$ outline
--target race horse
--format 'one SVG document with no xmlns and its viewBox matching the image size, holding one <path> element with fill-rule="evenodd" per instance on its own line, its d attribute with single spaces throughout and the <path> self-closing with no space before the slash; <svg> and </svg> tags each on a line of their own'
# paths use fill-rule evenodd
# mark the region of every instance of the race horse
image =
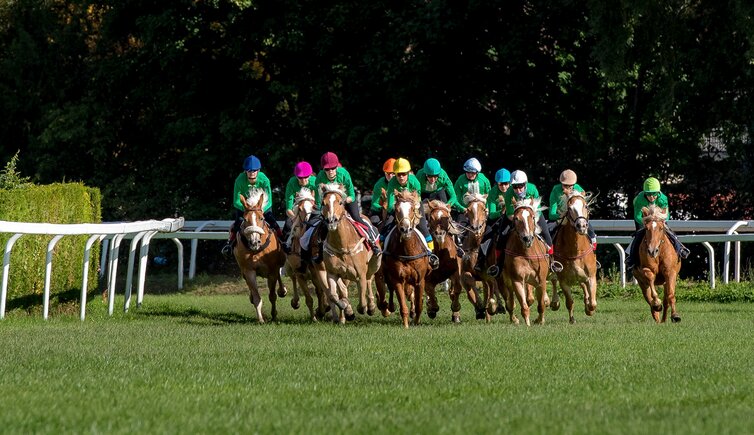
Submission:
<svg viewBox="0 0 754 435">
<path fill-rule="evenodd" d="M 280 271 L 285 262 L 285 255 L 283 249 L 273 231 L 264 220 L 263 209 L 267 199 L 263 189 L 252 189 L 247 198 L 240 194 L 241 202 L 245 208 L 238 236 L 238 240 L 234 248 L 234 255 L 250 292 L 250 300 L 256 311 L 257 319 L 262 324 L 265 320 L 262 311 L 262 301 L 257 283 L 257 275 L 266 278 L 269 291 L 269 300 L 271 304 L 271 317 L 274 322 L 277 316 L 276 302 L 277 296 L 284 297 L 287 292 L 282 282 Z"/>
<path fill-rule="evenodd" d="M 546 244 L 536 235 L 540 231 L 537 222 L 537 218 L 540 202 L 539 198 L 521 200 L 514 204 L 515 208 L 512 217 L 512 228 L 514 233 L 508 239 L 506 244 L 504 265 L 501 277 L 506 288 L 510 289 L 506 295 L 506 309 L 509 314 L 511 323 L 518 324 L 519 321 L 514 312 L 514 294 L 520 305 L 521 314 L 527 326 L 531 325 L 530 318 L 530 305 L 535 301 L 528 291 L 528 286 L 534 287 L 537 304 L 538 316 L 534 323 L 543 324 L 545 307 L 547 306 L 546 289 L 549 264 Z"/>
<path fill-rule="evenodd" d="M 668 308 L 671 309 L 671 322 L 680 322 L 681 318 L 676 310 L 675 297 L 676 282 L 681 266 L 681 260 L 667 234 L 665 222 L 668 214 L 663 209 L 653 204 L 648 207 L 642 208 L 642 222 L 646 231 L 643 239 L 639 247 L 639 263 L 633 269 L 633 274 L 642 290 L 646 301 L 650 305 L 652 317 L 657 323 L 666 322 Z M 659 299 L 657 292 L 657 285 L 663 285 L 664 293 L 662 303 Z M 659 315 L 661 309 L 663 313 L 661 319 Z"/>
<path fill-rule="evenodd" d="M 497 290 L 497 284 L 495 278 L 487 274 L 488 266 L 493 265 L 495 260 L 494 256 L 488 254 L 486 263 L 482 268 L 481 274 L 474 270 L 482 240 L 485 232 L 488 213 L 486 205 L 486 195 L 468 192 L 464 196 L 464 202 L 467 206 L 465 213 L 469 224 L 465 229 L 466 233 L 462 248 L 465 253 L 462 258 L 461 267 L 461 280 L 462 286 L 466 291 L 469 299 L 475 307 L 477 320 L 484 318 L 489 322 L 491 318 L 497 311 L 497 304 L 493 296 Z M 484 289 L 484 298 L 480 299 L 476 286 L 476 281 L 482 281 Z"/>
<path fill-rule="evenodd" d="M 462 288 L 460 277 L 461 257 L 454 236 L 461 233 L 452 220 L 450 208 L 444 202 L 437 200 L 432 200 L 427 203 L 427 212 L 429 229 L 434 241 L 434 252 L 440 261 L 437 269 L 431 270 L 425 281 L 425 286 L 428 297 L 427 308 L 428 317 L 434 318 L 439 310 L 435 290 L 437 285 L 449 279 L 451 284 L 449 294 L 451 301 L 451 322 L 460 323 L 460 305 L 459 298 Z"/>
<path fill-rule="evenodd" d="M 571 290 L 574 285 L 582 288 L 586 316 L 592 316 L 596 310 L 597 268 L 597 261 L 588 234 L 589 218 L 588 199 L 579 192 L 575 191 L 563 198 L 566 207 L 560 219 L 554 241 L 554 257 L 564 267 L 550 276 L 553 285 L 552 300 L 550 306 L 553 311 L 557 311 L 560 305 L 557 284 L 561 286 L 566 299 L 566 306 L 569 312 L 569 323 L 575 323 L 574 312 L 574 301 Z"/>
<path fill-rule="evenodd" d="M 293 296 L 291 303 L 292 309 L 298 309 L 300 305 L 300 293 L 304 294 L 311 320 L 316 321 L 325 315 L 325 306 L 329 304 L 324 293 L 323 283 L 319 282 L 318 276 L 312 268 L 307 266 L 301 267 L 302 261 L 300 239 L 306 230 L 306 223 L 314 210 L 315 200 L 314 193 L 310 189 L 302 188 L 294 197 L 293 215 L 289 241 L 290 251 L 286 257 L 285 272 L 291 278 L 293 289 Z M 313 303 L 316 296 L 319 306 L 315 312 Z M 310 289 L 308 285 L 309 280 L 314 286 Z"/>
<path fill-rule="evenodd" d="M 419 223 L 421 218 L 420 200 L 417 192 L 401 191 L 395 190 L 395 219 L 396 225 L 387 236 L 385 243 L 383 273 L 387 284 L 398 296 L 402 321 L 404 328 L 409 328 L 409 301 L 411 305 L 414 325 L 419 325 L 423 305 L 425 281 L 430 271 L 428 249 L 422 236 L 416 227 Z"/>
<path fill-rule="evenodd" d="M 371 316 L 376 309 L 372 287 L 372 277 L 379 268 L 381 261 L 381 255 L 373 255 L 373 251 L 368 248 L 364 238 L 356 228 L 355 224 L 350 218 L 344 206 L 347 196 L 343 186 L 335 183 L 328 183 L 319 185 L 322 201 L 321 205 L 323 224 L 327 225 L 328 232 L 323 244 L 325 269 L 327 274 L 327 286 L 332 312 L 333 321 L 345 322 L 346 318 L 352 319 L 354 315 L 348 298 L 347 291 L 343 293 L 343 286 L 338 284 L 339 280 L 352 280 L 356 282 L 359 290 L 359 302 L 356 308 L 361 315 L 365 312 Z"/>
</svg>

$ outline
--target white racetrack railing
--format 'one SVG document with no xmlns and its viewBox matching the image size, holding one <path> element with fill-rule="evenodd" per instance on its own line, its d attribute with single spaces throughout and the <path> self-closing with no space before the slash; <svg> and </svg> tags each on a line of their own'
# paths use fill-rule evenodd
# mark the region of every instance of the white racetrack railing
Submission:
<svg viewBox="0 0 754 435">
<path fill-rule="evenodd" d="M 140 305 L 143 299 L 147 260 L 150 239 L 159 233 L 169 233 L 178 231 L 184 224 L 184 218 L 173 218 L 160 221 L 155 220 L 132 222 L 92 224 L 63 224 L 31 223 L 0 221 L 0 232 L 13 234 L 6 243 L 3 260 L 2 286 L 0 290 L 0 319 L 4 318 L 6 305 L 8 281 L 12 248 L 18 239 L 26 234 L 45 234 L 53 236 L 47 248 L 45 282 L 43 301 L 43 318 L 48 318 L 53 249 L 58 241 L 66 235 L 91 235 L 86 243 L 83 256 L 83 274 L 81 296 L 80 319 L 85 320 L 85 313 L 90 253 L 93 242 L 108 239 L 112 244 L 109 259 L 107 257 L 107 244 L 104 244 L 102 258 L 102 271 L 107 270 L 108 288 L 109 314 L 112 315 L 117 271 L 119 245 L 123 238 L 127 236 L 132 239 L 129 259 L 124 310 L 128 310 L 130 303 L 133 272 L 136 247 L 141 241 L 141 248 L 139 256 L 139 268 L 137 305 Z"/>
<path fill-rule="evenodd" d="M 734 268 L 734 280 L 739 283 L 741 258 L 740 251 L 740 242 L 754 241 L 754 221 L 750 220 L 733 221 L 729 220 L 693 220 L 687 221 L 671 220 L 668 225 L 679 234 L 679 240 L 685 244 L 702 244 L 707 252 L 709 268 L 709 281 L 711 288 L 715 288 L 716 265 L 714 249 L 710 243 L 720 242 L 724 243 L 723 254 L 723 283 L 729 283 L 731 256 L 731 243 L 735 245 Z M 189 281 L 195 277 L 196 265 L 196 253 L 199 240 L 226 240 L 232 220 L 206 220 L 204 221 L 186 221 L 182 230 L 178 233 L 157 235 L 156 238 L 172 238 L 179 247 L 179 289 L 182 288 L 182 260 L 183 248 L 178 239 L 191 239 L 191 253 L 189 267 Z M 625 287 L 627 276 L 625 268 L 625 259 L 626 255 L 624 246 L 630 243 L 635 227 L 633 220 L 602 220 L 597 219 L 589 221 L 598 235 L 597 244 L 611 244 L 617 249 L 620 259 L 621 284 Z M 605 233 L 622 233 L 625 235 L 605 235 Z M 279 221 L 279 226 L 283 226 L 284 222 Z"/>
</svg>

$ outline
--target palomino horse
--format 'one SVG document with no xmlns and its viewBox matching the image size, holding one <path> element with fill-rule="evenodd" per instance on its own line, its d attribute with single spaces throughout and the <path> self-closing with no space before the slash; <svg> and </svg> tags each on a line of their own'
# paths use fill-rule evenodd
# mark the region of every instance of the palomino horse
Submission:
<svg viewBox="0 0 754 435">
<path fill-rule="evenodd" d="M 539 315 L 534 323 L 544 324 L 544 313 L 546 305 L 546 289 L 549 264 L 546 245 L 536 236 L 539 231 L 536 216 L 540 203 L 540 199 L 527 199 L 520 201 L 516 204 L 512 218 L 512 226 L 515 233 L 510 236 L 506 244 L 504 266 L 502 276 L 505 286 L 510 290 L 506 296 L 506 308 L 509 314 L 511 323 L 518 324 L 519 321 L 514 312 L 514 293 L 521 307 L 521 314 L 527 326 L 531 325 L 529 304 L 533 303 L 533 298 L 528 297 L 527 285 L 534 286 L 538 304 L 537 307 Z"/>
<path fill-rule="evenodd" d="M 343 294 L 342 287 L 339 293 L 338 280 L 355 280 L 359 289 L 359 302 L 356 308 L 361 315 L 366 311 L 371 316 L 376 309 L 373 292 L 371 287 L 372 277 L 379 268 L 381 261 L 381 255 L 373 255 L 373 251 L 366 249 L 364 237 L 360 236 L 354 225 L 350 220 L 344 205 L 347 196 L 342 185 L 331 183 L 320 185 L 322 196 L 322 212 L 323 224 L 327 225 L 328 233 L 324 243 L 324 262 L 327 273 L 327 283 L 332 311 L 333 321 L 345 322 L 345 316 L 353 319 L 353 312 L 347 294 Z M 335 307 L 340 309 L 340 317 Z"/>
<path fill-rule="evenodd" d="M 306 230 L 306 223 L 314 209 L 315 201 L 314 193 L 305 187 L 295 194 L 294 205 L 294 215 L 292 221 L 289 244 L 291 248 L 286 260 L 285 267 L 286 274 L 291 277 L 293 288 L 293 297 L 291 301 L 292 308 L 298 309 L 300 305 L 300 293 L 304 294 L 312 321 L 316 321 L 324 316 L 326 301 L 322 285 L 313 272 L 307 268 L 302 273 L 300 267 L 302 261 L 300 239 Z M 313 306 L 313 300 L 316 295 L 318 302 L 318 308 L 316 313 Z M 311 280 L 314 287 L 310 290 L 307 282 Z"/>
<path fill-rule="evenodd" d="M 263 189 L 251 189 L 248 199 L 241 195 L 240 199 L 245 208 L 243 220 L 234 250 L 234 255 L 250 291 L 250 300 L 256 311 L 258 321 L 264 324 L 264 317 L 262 311 L 262 301 L 256 281 L 257 275 L 267 278 L 271 308 L 271 317 L 274 322 L 277 316 L 276 303 L 277 296 L 284 297 L 287 291 L 283 285 L 279 271 L 285 262 L 285 254 L 272 230 L 263 219 L 263 208 L 267 200 Z M 275 290 L 277 284 L 277 295 Z"/>
<path fill-rule="evenodd" d="M 633 269 L 633 274 L 642 290 L 645 298 L 650 306 L 652 315 L 657 323 L 666 321 L 668 308 L 671 308 L 671 321 L 678 322 L 682 319 L 676 310 L 675 299 L 675 292 L 676 280 L 681 267 L 681 261 L 666 232 L 665 221 L 668 215 L 663 209 L 653 204 L 642 209 L 643 222 L 646 232 L 639 248 L 639 263 Z M 664 289 L 663 302 L 659 300 L 656 285 L 663 285 Z M 659 310 L 663 311 L 662 318 L 659 317 Z"/>
<path fill-rule="evenodd" d="M 494 264 L 495 256 L 487 255 L 487 263 L 483 267 L 483 272 L 479 273 L 474 270 L 483 236 L 485 232 L 488 213 L 486 205 L 486 195 L 475 193 L 468 193 L 463 196 L 467 207 L 465 213 L 468 219 L 468 226 L 462 248 L 465 253 L 462 258 L 461 271 L 461 282 L 467 293 L 469 299 L 475 307 L 477 319 L 485 318 L 489 322 L 492 315 L 496 314 L 497 309 L 496 302 L 492 296 L 496 292 L 497 284 L 494 277 L 489 276 L 486 272 L 489 265 Z M 480 300 L 476 287 L 476 281 L 483 281 L 485 292 L 484 301 Z"/>
<path fill-rule="evenodd" d="M 575 323 L 574 312 L 574 302 L 570 287 L 578 285 L 582 288 L 586 315 L 591 316 L 596 309 L 596 287 L 597 260 L 587 233 L 589 216 L 588 201 L 580 192 L 575 191 L 565 198 L 566 209 L 561 219 L 554 241 L 554 256 L 563 266 L 562 270 L 556 273 L 557 280 L 560 284 L 566 298 L 566 306 L 569 312 L 569 323 Z M 553 311 L 559 310 L 559 299 L 556 281 L 553 276 L 553 292 L 550 306 Z"/>
<path fill-rule="evenodd" d="M 420 202 L 417 192 L 399 191 L 395 190 L 395 216 L 396 226 L 386 241 L 383 271 L 386 281 L 391 289 L 397 293 L 399 301 L 402 320 L 404 328 L 409 328 L 409 310 L 408 301 L 411 301 L 411 310 L 414 315 L 414 324 L 419 324 L 423 305 L 425 280 L 430 271 L 427 249 L 420 233 L 416 228 L 421 219 Z"/>
<path fill-rule="evenodd" d="M 434 318 L 439 310 L 436 297 L 435 289 L 438 284 L 450 278 L 451 284 L 449 293 L 451 300 L 451 322 L 460 323 L 460 307 L 459 297 L 462 287 L 460 278 L 461 258 L 458 254 L 458 248 L 455 241 L 454 235 L 460 234 L 460 230 L 456 228 L 452 220 L 450 209 L 446 204 L 438 200 L 432 200 L 427 203 L 427 213 L 430 232 L 434 240 L 434 252 L 440 261 L 437 269 L 431 271 L 427 277 L 425 286 L 428 296 L 427 314 L 429 318 Z"/>
</svg>

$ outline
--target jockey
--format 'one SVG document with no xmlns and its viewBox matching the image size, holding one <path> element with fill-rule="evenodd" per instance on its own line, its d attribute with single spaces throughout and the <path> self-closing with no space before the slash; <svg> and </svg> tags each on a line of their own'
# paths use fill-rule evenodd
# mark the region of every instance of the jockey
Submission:
<svg viewBox="0 0 754 435">
<path fill-rule="evenodd" d="M 639 260 L 638 249 L 646 231 L 643 225 L 642 218 L 642 208 L 647 207 L 652 204 L 663 209 L 667 216 L 666 220 L 669 219 L 669 209 L 667 196 L 661 192 L 661 186 L 659 180 L 653 177 L 649 177 L 644 182 L 642 191 L 633 199 L 634 217 L 635 225 L 637 230 L 632 241 L 627 250 L 629 255 L 626 259 L 627 270 L 631 270 Z M 665 227 L 668 237 L 681 258 L 686 259 L 690 253 L 689 249 L 682 245 L 673 231 L 666 225 Z"/>
<path fill-rule="evenodd" d="M 485 263 L 490 247 L 492 243 L 487 241 L 493 238 L 497 237 L 496 250 L 501 251 L 504 247 L 501 243 L 502 238 L 498 237 L 501 227 L 507 227 L 507 217 L 505 213 L 505 203 L 504 194 L 510 189 L 511 174 L 507 169 L 501 168 L 496 172 L 495 177 L 496 186 L 492 187 L 487 199 L 487 207 L 489 212 L 486 230 L 481 243 L 476 263 L 474 269 L 478 272 L 482 272 L 482 268 Z M 490 268 L 487 272 L 488 275 L 495 277 L 499 272 L 499 268 Z"/>
<path fill-rule="evenodd" d="M 312 167 L 308 162 L 303 161 L 298 163 L 294 167 L 294 174 L 287 182 L 285 191 L 286 213 L 287 216 L 283 230 L 284 242 L 283 247 L 286 252 L 290 252 L 290 232 L 292 224 L 292 220 L 295 215 L 294 207 L 296 194 L 304 188 L 311 190 L 314 195 L 316 191 L 315 178 Z"/>
<path fill-rule="evenodd" d="M 383 188 L 387 194 L 387 187 L 388 183 L 394 176 L 393 167 L 396 160 L 395 158 L 390 158 L 384 162 L 382 170 L 383 170 L 384 176 L 379 178 L 373 187 L 370 210 L 370 216 L 377 216 L 381 221 L 382 205 L 380 204 L 381 194 Z"/>
<path fill-rule="evenodd" d="M 416 179 L 420 182 L 422 200 L 439 200 L 445 203 L 450 207 L 458 208 L 460 205 L 457 199 L 454 186 L 451 181 L 445 170 L 442 169 L 439 161 L 434 158 L 428 158 L 421 169 L 416 172 Z"/>
<path fill-rule="evenodd" d="M 460 175 L 454 184 L 455 192 L 458 199 L 457 210 L 463 212 L 466 208 L 463 202 L 464 195 L 471 189 L 476 193 L 483 195 L 489 194 L 491 189 L 490 182 L 481 172 L 482 167 L 480 163 L 477 159 L 472 157 L 465 162 L 463 166 L 464 174 Z"/>
<path fill-rule="evenodd" d="M 355 193 L 350 174 L 346 169 L 342 167 L 336 154 L 332 152 L 327 152 L 321 156 L 320 163 L 322 168 L 317 175 L 315 181 L 317 188 L 315 192 L 316 204 L 317 208 L 321 210 L 322 195 L 319 188 L 321 184 L 337 183 L 344 186 L 346 195 L 344 207 L 353 220 L 362 224 L 367 228 L 371 228 L 371 225 L 364 221 L 361 217 L 359 211 L 359 206 L 355 199 Z M 319 263 L 322 259 L 322 245 L 327 235 L 327 225 L 321 225 L 321 214 L 312 214 L 308 225 L 319 228 L 319 255 L 314 261 Z M 368 237 L 368 242 L 374 253 L 378 255 L 381 251 L 375 238 Z M 302 249 L 302 259 L 306 260 L 311 254 L 311 249 Z"/>
<path fill-rule="evenodd" d="M 539 198 L 540 196 L 536 186 L 528 182 L 528 177 L 522 170 L 516 170 L 511 175 L 511 188 L 504 193 L 506 215 L 509 217 L 512 216 L 515 208 L 515 201 L 519 201 L 524 199 Z M 541 231 L 541 235 L 546 243 L 548 254 L 552 254 L 553 252 L 551 235 L 547 229 L 547 225 L 543 213 L 538 212 L 537 223 Z"/>
<path fill-rule="evenodd" d="M 387 212 L 391 214 L 386 225 L 383 228 L 381 238 L 384 239 L 395 226 L 395 220 L 393 214 L 395 207 L 395 191 L 421 192 L 421 186 L 416 176 L 410 173 L 411 169 L 410 163 L 405 158 L 398 158 L 395 162 L 393 168 L 395 175 L 388 184 L 387 189 L 387 197 L 388 201 L 387 208 Z M 436 269 L 439 265 L 439 260 L 437 256 L 433 254 L 433 239 L 429 231 L 428 224 L 424 214 L 420 213 L 420 219 L 418 228 L 422 235 L 426 240 L 430 255 L 429 262 L 432 269 Z"/>
<path fill-rule="evenodd" d="M 549 212 L 548 220 L 554 223 L 552 227 L 554 231 L 557 227 L 557 222 L 566 214 L 565 205 L 563 201 L 563 195 L 569 195 L 575 191 L 585 194 L 585 190 L 577 183 L 577 176 L 574 171 L 567 169 L 560 174 L 559 179 L 560 183 L 552 187 L 549 199 Z M 596 235 L 592 227 L 591 223 L 589 223 L 587 233 L 593 248 L 591 249 L 596 250 L 597 244 Z"/>
<path fill-rule="evenodd" d="M 263 189 L 266 197 L 266 203 L 263 209 L 264 219 L 273 230 L 280 240 L 282 239 L 282 232 L 271 210 L 272 203 L 271 188 L 269 179 L 261 170 L 261 162 L 256 156 L 250 155 L 243 162 L 243 172 L 238 175 L 235 180 L 233 194 L 234 220 L 229 233 L 229 239 L 223 247 L 221 252 L 226 258 L 230 256 L 236 240 L 236 235 L 240 228 L 245 210 L 245 206 L 241 202 L 240 195 L 248 196 L 251 189 Z"/>
</svg>

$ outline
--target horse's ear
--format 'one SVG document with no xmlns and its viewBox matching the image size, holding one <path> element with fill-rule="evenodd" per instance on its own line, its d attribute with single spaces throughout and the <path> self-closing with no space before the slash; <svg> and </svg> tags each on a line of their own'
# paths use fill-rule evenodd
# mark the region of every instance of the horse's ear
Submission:
<svg viewBox="0 0 754 435">
<path fill-rule="evenodd" d="M 485 202 L 488 196 L 488 194 L 485 194 L 480 196 L 482 197 Z"/>
<path fill-rule="evenodd" d="M 266 194 L 262 193 L 259 198 L 258 203 L 257 201 L 256 207 L 261 208 L 259 209 L 263 208 L 265 199 L 265 195 Z"/>
<path fill-rule="evenodd" d="M 243 194 L 239 194 L 240 200 L 242 204 L 245 208 L 248 208 L 247 201 L 244 195 Z"/>
<path fill-rule="evenodd" d="M 648 216 L 649 212 L 649 209 L 646 207 L 642 207 L 641 212 L 643 217 L 644 217 Z"/>
<path fill-rule="evenodd" d="M 400 192 L 396 189 L 395 188 L 393 192 L 394 196 L 399 196 Z"/>
</svg>

